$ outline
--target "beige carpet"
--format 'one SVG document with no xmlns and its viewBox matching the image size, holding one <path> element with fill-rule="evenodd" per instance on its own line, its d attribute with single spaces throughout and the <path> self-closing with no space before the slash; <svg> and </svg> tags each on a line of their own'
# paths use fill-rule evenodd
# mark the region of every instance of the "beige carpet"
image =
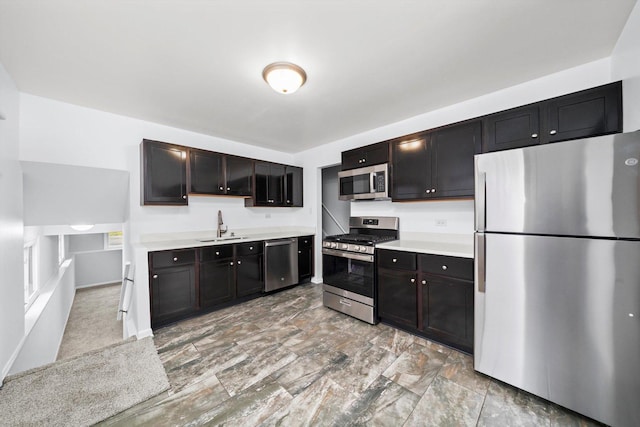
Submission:
<svg viewBox="0 0 640 427">
<path fill-rule="evenodd" d="M 138 341 L 130 340 L 103 349 L 90 352 L 80 356 L 60 361 L 7 378 L 0 392 L 0 424 L 11 426 L 86 426 L 103 420 L 169 389 L 169 384 L 165 371 L 156 351 L 152 338 L 146 338 Z"/>
<path fill-rule="evenodd" d="M 57 360 L 73 357 L 89 351 L 105 347 L 122 341 L 123 330 L 121 321 L 117 321 L 116 317 L 120 294 L 121 283 L 81 289 L 77 290 L 59 350 Z"/>
</svg>

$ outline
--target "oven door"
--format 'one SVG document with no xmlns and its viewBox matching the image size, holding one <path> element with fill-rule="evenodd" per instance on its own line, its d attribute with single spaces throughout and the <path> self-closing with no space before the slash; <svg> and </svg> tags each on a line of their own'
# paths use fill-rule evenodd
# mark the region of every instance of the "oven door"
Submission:
<svg viewBox="0 0 640 427">
<path fill-rule="evenodd" d="M 352 253 L 333 249 L 323 248 L 323 283 L 357 294 L 374 299 L 374 255 Z"/>
</svg>

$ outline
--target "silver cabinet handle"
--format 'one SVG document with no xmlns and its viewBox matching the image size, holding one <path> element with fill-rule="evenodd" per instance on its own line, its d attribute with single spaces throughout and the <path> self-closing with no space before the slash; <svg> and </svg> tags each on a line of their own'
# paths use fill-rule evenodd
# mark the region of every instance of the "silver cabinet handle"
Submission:
<svg viewBox="0 0 640 427">
<path fill-rule="evenodd" d="M 253 247 L 248 248 L 251 250 L 253 250 Z"/>
<path fill-rule="evenodd" d="M 178 259 L 179 258 L 175 257 L 173 259 L 174 262 L 178 261 Z"/>
<path fill-rule="evenodd" d="M 185 198 L 188 196 L 184 195 L 182 197 L 183 199 L 187 199 Z"/>
<path fill-rule="evenodd" d="M 236 262 L 238 263 L 236 264 L 241 265 L 241 261 L 240 260 Z M 232 262 L 232 264 L 233 264 L 233 263 Z"/>
<path fill-rule="evenodd" d="M 153 275 L 153 279 L 155 279 L 159 277 L 157 276 L 159 275 L 155 274 Z"/>
<path fill-rule="evenodd" d="M 393 263 L 396 263 L 397 261 L 396 257 L 395 259 L 394 257 L 392 260 Z"/>
<path fill-rule="evenodd" d="M 299 250 L 298 253 L 301 254 L 303 252 Z"/>
<path fill-rule="evenodd" d="M 230 262 L 229 265 L 232 266 L 235 264 L 232 262 Z"/>
<path fill-rule="evenodd" d="M 448 266 L 447 268 L 447 265 L 442 265 L 442 270 L 447 270 Z"/>
<path fill-rule="evenodd" d="M 216 255 L 220 255 L 220 252 L 218 251 L 215 252 Z"/>
<path fill-rule="evenodd" d="M 428 189 L 426 191 L 427 195 L 428 194 L 432 191 Z"/>
<path fill-rule="evenodd" d="M 221 186 L 220 185 L 219 190 L 223 190 L 223 186 Z"/>
<path fill-rule="evenodd" d="M 426 280 L 423 280 L 421 281 L 422 285 L 426 285 L 427 284 Z"/>
<path fill-rule="evenodd" d="M 411 278 L 410 281 L 412 284 L 415 283 L 416 279 L 415 278 Z"/>
<path fill-rule="evenodd" d="M 554 135 L 558 132 L 556 130 L 552 130 L 548 133 L 550 133 L 550 135 Z"/>
<path fill-rule="evenodd" d="M 431 192 L 434 193 L 436 192 L 436 189 L 432 189 Z"/>
<path fill-rule="evenodd" d="M 227 187 L 226 190 L 229 191 L 230 189 L 230 187 Z"/>
<path fill-rule="evenodd" d="M 533 133 L 532 135 L 531 133 L 531 138 L 537 138 L 538 136 L 538 134 L 537 133 Z"/>
</svg>

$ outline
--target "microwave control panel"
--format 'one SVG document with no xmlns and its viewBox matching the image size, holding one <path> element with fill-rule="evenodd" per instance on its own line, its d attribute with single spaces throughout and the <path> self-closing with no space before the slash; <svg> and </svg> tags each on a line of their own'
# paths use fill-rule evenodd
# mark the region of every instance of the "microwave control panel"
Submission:
<svg viewBox="0 0 640 427">
<path fill-rule="evenodd" d="M 375 191 L 378 192 L 383 192 L 386 190 L 385 187 L 385 174 L 381 173 L 383 174 L 377 174 L 376 177 L 376 186 Z"/>
</svg>

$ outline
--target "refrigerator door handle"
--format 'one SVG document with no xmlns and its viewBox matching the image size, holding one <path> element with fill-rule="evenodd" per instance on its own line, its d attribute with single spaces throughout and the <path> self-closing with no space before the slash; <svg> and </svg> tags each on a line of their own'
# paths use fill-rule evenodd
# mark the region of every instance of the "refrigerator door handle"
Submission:
<svg viewBox="0 0 640 427">
<path fill-rule="evenodd" d="M 475 264 L 476 262 L 475 271 L 475 281 L 477 285 L 478 292 L 482 293 L 486 293 L 486 259 L 485 252 L 486 246 L 484 233 L 476 233 L 475 238 Z"/>
<path fill-rule="evenodd" d="M 485 231 L 486 225 L 486 172 L 476 172 L 476 178 L 475 182 L 476 186 L 475 191 L 475 220 L 476 230 L 481 232 Z"/>
</svg>

